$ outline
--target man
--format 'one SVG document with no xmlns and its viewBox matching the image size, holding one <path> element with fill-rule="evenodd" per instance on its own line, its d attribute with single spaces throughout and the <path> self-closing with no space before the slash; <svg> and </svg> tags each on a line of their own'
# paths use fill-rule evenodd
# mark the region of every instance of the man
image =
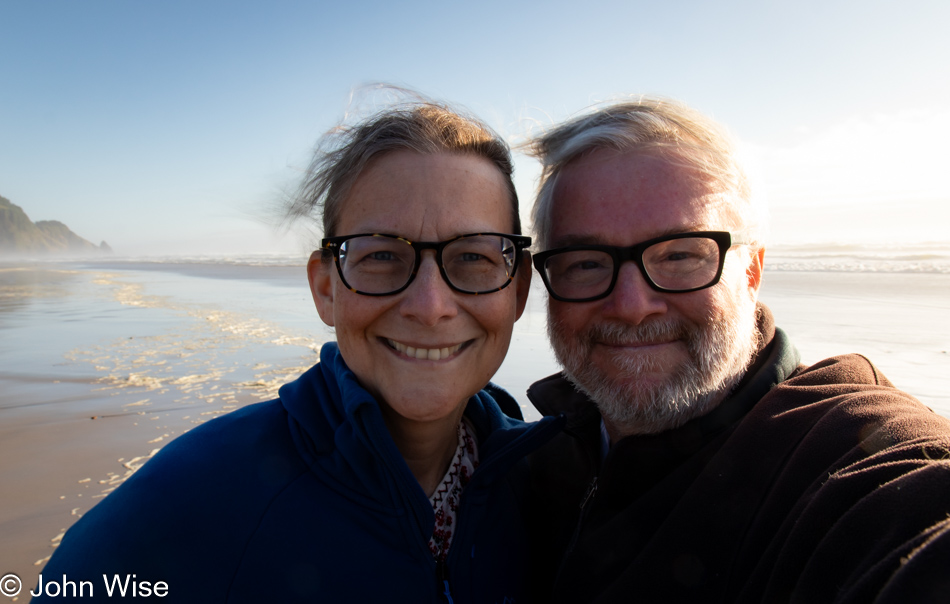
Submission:
<svg viewBox="0 0 950 604">
<path fill-rule="evenodd" d="M 544 167 L 534 218 L 541 251 L 534 259 L 549 293 L 549 334 L 563 372 L 532 385 L 528 396 L 545 415 L 568 414 L 567 428 L 561 436 L 532 457 L 531 529 L 537 550 L 534 570 L 542 602 L 950 602 L 950 423 L 897 389 L 866 358 L 851 354 L 803 367 L 795 348 L 757 297 L 764 267 L 763 221 L 728 136 L 709 119 L 673 101 L 645 99 L 609 106 L 558 127 L 533 143 Z"/>
</svg>

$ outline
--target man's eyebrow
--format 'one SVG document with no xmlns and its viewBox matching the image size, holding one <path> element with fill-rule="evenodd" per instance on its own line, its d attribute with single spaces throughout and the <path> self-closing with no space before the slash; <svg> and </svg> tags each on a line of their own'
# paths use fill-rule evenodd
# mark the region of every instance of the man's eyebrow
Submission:
<svg viewBox="0 0 950 604">
<path fill-rule="evenodd" d="M 552 241 L 549 249 L 572 246 L 595 245 L 614 245 L 602 236 L 594 234 L 573 235 L 569 234 Z M 629 245 L 635 245 L 643 241 L 666 236 L 684 233 L 715 230 L 720 230 L 702 224 L 698 225 L 677 227 L 658 232 L 648 238 L 629 243 Z"/>
<path fill-rule="evenodd" d="M 551 248 L 556 248 L 581 245 L 608 245 L 608 242 L 602 237 L 595 235 L 567 235 L 554 241 L 552 241 Z"/>
</svg>

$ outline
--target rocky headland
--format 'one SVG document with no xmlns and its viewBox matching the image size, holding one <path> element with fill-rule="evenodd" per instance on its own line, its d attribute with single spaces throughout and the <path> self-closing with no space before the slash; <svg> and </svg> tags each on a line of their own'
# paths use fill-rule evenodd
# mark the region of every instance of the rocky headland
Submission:
<svg viewBox="0 0 950 604">
<path fill-rule="evenodd" d="M 34 223 L 21 208 L 0 195 L 0 255 L 7 256 L 40 255 L 79 255 L 111 253 L 111 249 L 105 241 L 97 245 L 75 234 L 63 223 L 53 220 L 38 221 Z"/>
</svg>

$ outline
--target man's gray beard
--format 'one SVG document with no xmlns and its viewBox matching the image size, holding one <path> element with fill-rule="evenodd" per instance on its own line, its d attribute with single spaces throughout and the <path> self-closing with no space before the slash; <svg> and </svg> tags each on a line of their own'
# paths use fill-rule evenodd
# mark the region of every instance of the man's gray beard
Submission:
<svg viewBox="0 0 950 604">
<path fill-rule="evenodd" d="M 548 331 L 556 356 L 570 381 L 596 403 L 606 422 L 621 435 L 658 433 L 681 425 L 712 410 L 741 379 L 758 347 L 760 337 L 756 324 L 755 300 L 750 296 L 742 296 L 723 315 L 697 329 L 677 320 L 658 320 L 636 326 L 619 323 L 601 323 L 582 333 L 569 333 L 563 326 L 549 320 Z M 629 379 L 661 369 L 654 358 L 631 356 L 618 352 L 612 360 L 621 373 L 620 383 L 612 381 L 589 359 L 595 342 L 619 344 L 623 343 L 667 341 L 671 339 L 683 339 L 687 346 L 689 360 L 675 370 L 663 383 L 648 388 L 629 384 Z"/>
</svg>

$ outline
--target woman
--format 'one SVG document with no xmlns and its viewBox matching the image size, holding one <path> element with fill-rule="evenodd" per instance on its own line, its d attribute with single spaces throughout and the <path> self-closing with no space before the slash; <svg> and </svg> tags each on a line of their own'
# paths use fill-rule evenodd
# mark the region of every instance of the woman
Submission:
<svg viewBox="0 0 950 604">
<path fill-rule="evenodd" d="M 514 322 L 524 309 L 529 287 L 528 239 L 521 236 L 508 147 L 484 126 L 433 103 L 384 111 L 355 128 L 336 131 L 323 141 L 331 150 L 319 153 L 292 212 L 301 215 L 321 206 L 325 238 L 307 265 L 312 296 L 322 320 L 336 329 L 337 343 L 323 346 L 319 364 L 282 389 L 278 400 L 247 407 L 199 427 L 171 444 L 71 529 L 43 573 L 76 581 L 135 574 L 134 581 L 167 584 L 167 598 L 190 601 L 453 602 L 524 602 L 525 540 L 515 500 L 512 469 L 560 428 L 557 421 L 528 425 L 504 415 L 499 402 L 520 415 L 513 400 L 497 388 L 483 389 L 506 355 Z"/>
</svg>

